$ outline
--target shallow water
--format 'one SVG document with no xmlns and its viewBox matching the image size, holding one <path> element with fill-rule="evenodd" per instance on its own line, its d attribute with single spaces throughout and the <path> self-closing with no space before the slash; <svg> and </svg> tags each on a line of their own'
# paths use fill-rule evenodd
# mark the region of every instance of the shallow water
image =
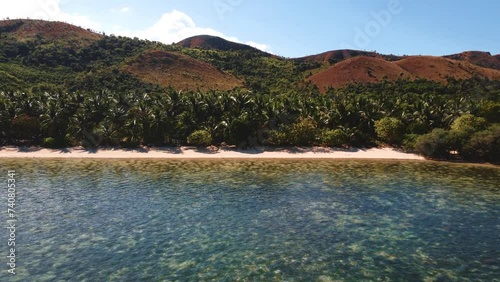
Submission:
<svg viewBox="0 0 500 282">
<path fill-rule="evenodd" d="M 16 212 L 18 216 L 17 243 L 17 275 L 13 277 L 6 274 L 7 265 L 2 261 L 1 281 L 239 281 L 499 281 L 500 265 L 500 168 L 487 166 L 400 161 L 302 160 L 287 161 L 251 160 L 214 161 L 206 160 L 175 161 L 155 160 L 0 160 L 3 183 L 8 169 L 16 169 L 18 188 Z M 1 189 L 0 202 L 7 209 L 6 189 Z M 6 254 L 8 234 L 4 231 L 2 247 Z"/>
</svg>

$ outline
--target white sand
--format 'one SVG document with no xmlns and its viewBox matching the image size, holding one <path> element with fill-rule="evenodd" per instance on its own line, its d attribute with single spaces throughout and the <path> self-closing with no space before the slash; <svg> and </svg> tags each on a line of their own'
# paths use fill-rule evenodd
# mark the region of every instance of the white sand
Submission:
<svg viewBox="0 0 500 282">
<path fill-rule="evenodd" d="M 417 160 L 424 160 L 424 158 L 418 155 L 405 153 L 389 148 L 353 149 L 337 149 L 316 147 L 308 148 L 297 147 L 287 148 L 269 148 L 265 147 L 243 150 L 239 150 L 235 148 L 207 149 L 198 149 L 190 147 L 147 148 L 133 149 L 99 149 L 95 151 L 89 151 L 82 148 L 54 149 L 10 147 L 0 147 L 0 158 L 59 158 L 57 159 L 76 158 L 113 159 L 394 159 Z"/>
</svg>

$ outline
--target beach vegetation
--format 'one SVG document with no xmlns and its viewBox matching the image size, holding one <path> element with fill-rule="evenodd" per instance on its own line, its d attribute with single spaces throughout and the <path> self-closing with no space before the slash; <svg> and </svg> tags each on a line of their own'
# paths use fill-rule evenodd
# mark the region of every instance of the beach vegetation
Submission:
<svg viewBox="0 0 500 282">
<path fill-rule="evenodd" d="M 210 133 L 206 130 L 196 130 L 188 136 L 187 141 L 189 145 L 192 145 L 198 147 L 206 147 L 212 144 L 212 137 Z"/>
<path fill-rule="evenodd" d="M 378 138 L 382 141 L 392 145 L 398 144 L 402 141 L 404 133 L 404 125 L 399 119 L 392 117 L 385 117 L 375 122 L 375 130 Z"/>
<path fill-rule="evenodd" d="M 213 48 L 188 48 L 178 44 L 168 45 L 150 41 L 111 35 L 105 36 L 82 31 L 76 35 L 67 34 L 50 38 L 39 35 L 29 38 L 21 38 L 13 31 L 22 25 L 30 25 L 30 20 L 19 20 L 8 24 L 0 38 L 0 145 L 27 145 L 51 147 L 80 146 L 95 148 L 106 146 L 136 147 L 145 146 L 178 146 L 191 144 L 195 146 L 226 145 L 249 147 L 264 145 L 273 146 L 303 146 L 370 147 L 388 144 L 433 158 L 459 158 L 471 160 L 494 160 L 498 151 L 498 124 L 500 120 L 500 81 L 478 76 L 465 79 L 449 78 L 444 82 L 402 76 L 395 80 L 386 79 L 376 82 L 361 81 L 335 87 L 320 87 L 309 78 L 345 60 L 343 53 L 332 52 L 330 59 L 324 60 L 319 56 L 291 59 L 280 57 L 252 48 L 221 49 Z M 228 90 L 215 87 L 219 80 L 209 90 L 203 87 L 206 80 L 184 68 L 190 66 L 203 69 L 210 75 L 234 78 L 235 87 Z M 159 75 L 158 82 L 171 74 L 180 74 L 183 79 L 165 84 L 159 83 L 150 76 Z M 354 56 L 369 55 L 364 52 L 351 50 L 349 54 Z M 396 62 L 398 56 L 386 58 Z M 154 71 L 141 73 L 145 69 Z M 180 68 L 169 69 L 172 65 Z"/>
</svg>

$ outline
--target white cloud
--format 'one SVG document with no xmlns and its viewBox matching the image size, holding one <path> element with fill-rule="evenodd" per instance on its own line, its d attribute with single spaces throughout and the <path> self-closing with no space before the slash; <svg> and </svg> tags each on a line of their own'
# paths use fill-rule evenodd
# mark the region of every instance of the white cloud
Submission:
<svg viewBox="0 0 500 282">
<path fill-rule="evenodd" d="M 0 10 L 0 18 L 6 18 L 8 17 L 12 19 L 19 18 L 33 17 L 39 12 L 39 8 L 37 7 L 38 1 L 36 0 L 28 0 L 21 3 L 24 5 L 20 5 L 18 2 L 10 1 L 2 1 L 2 7 Z"/>
<path fill-rule="evenodd" d="M 100 24 L 90 19 L 86 16 L 73 13 L 72 14 L 62 11 L 60 5 L 61 0 L 24 0 L 20 1 L 2 1 L 2 8 L 0 11 L 0 18 L 7 18 L 14 19 L 21 18 L 40 19 L 54 21 L 61 21 L 88 28 L 99 30 L 102 26 Z"/>
<path fill-rule="evenodd" d="M 102 30 L 102 26 L 101 24 L 90 19 L 88 17 L 76 14 L 69 14 L 63 13 L 58 17 L 57 16 L 56 20 L 62 21 L 76 25 L 86 28 L 90 28 L 95 30 L 100 31 Z"/>
<path fill-rule="evenodd" d="M 252 41 L 244 42 L 241 41 L 236 37 L 227 36 L 221 32 L 210 28 L 198 27 L 191 17 L 184 13 L 176 10 L 171 11 L 173 12 L 163 14 L 157 22 L 145 30 L 133 33 L 133 36 L 136 36 L 140 38 L 158 41 L 169 44 L 175 42 L 177 42 L 189 37 L 197 35 L 208 35 L 217 36 L 233 42 L 241 43 L 249 45 L 261 50 L 266 51 L 270 51 L 270 46 Z"/>
<path fill-rule="evenodd" d="M 245 44 L 253 47 L 263 51 L 271 52 L 271 47 L 269 45 L 258 43 L 252 41 L 248 41 L 243 44 Z"/>
<path fill-rule="evenodd" d="M 164 13 L 156 23 L 146 29 L 138 31 L 128 30 L 123 28 L 118 25 L 114 25 L 110 30 L 104 30 L 108 33 L 158 41 L 168 44 L 180 41 L 186 38 L 197 35 L 210 35 L 220 37 L 230 41 L 246 44 L 264 51 L 270 51 L 270 46 L 252 41 L 245 42 L 240 40 L 236 37 L 227 36 L 221 32 L 211 28 L 197 26 L 193 19 L 189 15 L 176 10 L 174 10 L 168 13 Z M 21 1 L 3 1 L 0 11 L 0 19 L 8 17 L 12 19 L 19 18 L 41 19 L 55 21 L 61 21 L 92 29 L 99 31 L 103 30 L 103 25 L 95 21 L 84 15 L 64 12 L 61 8 L 61 0 L 23 0 Z M 111 10 L 126 13 L 132 10 L 128 7 L 123 7 L 118 10 Z"/>
</svg>

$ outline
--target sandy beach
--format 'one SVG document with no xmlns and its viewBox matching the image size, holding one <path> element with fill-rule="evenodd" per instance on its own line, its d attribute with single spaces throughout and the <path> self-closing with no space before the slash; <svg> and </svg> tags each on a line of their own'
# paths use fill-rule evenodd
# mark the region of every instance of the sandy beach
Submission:
<svg viewBox="0 0 500 282">
<path fill-rule="evenodd" d="M 89 150 L 82 148 L 52 149 L 38 148 L 10 147 L 0 147 L 0 158 L 46 158 L 69 159 L 75 158 L 110 159 L 394 159 L 417 160 L 424 160 L 424 158 L 418 155 L 401 152 L 391 148 L 350 149 L 314 147 L 310 148 L 295 147 L 289 148 L 275 148 L 261 147 L 243 150 L 234 148 L 225 148 L 199 149 L 191 147 L 140 148 L 138 149 L 106 148 L 94 150 Z"/>
</svg>

